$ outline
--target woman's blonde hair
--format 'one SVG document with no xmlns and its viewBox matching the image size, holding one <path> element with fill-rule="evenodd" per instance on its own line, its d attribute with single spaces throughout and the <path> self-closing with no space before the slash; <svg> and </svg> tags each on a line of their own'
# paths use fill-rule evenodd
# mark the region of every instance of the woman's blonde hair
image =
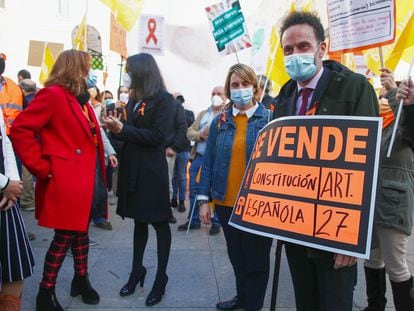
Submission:
<svg viewBox="0 0 414 311">
<path fill-rule="evenodd" d="M 224 88 L 225 90 L 225 94 L 230 100 L 230 81 L 232 74 L 236 74 L 245 81 L 246 81 L 253 85 L 254 96 L 257 96 L 256 95 L 258 91 L 258 82 L 255 71 L 249 66 L 244 64 L 239 63 L 232 66 L 229 70 L 227 74 Z"/>
<path fill-rule="evenodd" d="M 86 52 L 72 49 L 70 50 L 66 50 L 60 53 L 54 64 L 51 72 L 47 80 L 44 85 L 47 86 L 57 84 L 62 86 L 69 90 L 69 92 L 76 96 L 86 91 L 86 84 L 83 77 L 87 75 L 90 68 L 90 55 Z"/>
</svg>

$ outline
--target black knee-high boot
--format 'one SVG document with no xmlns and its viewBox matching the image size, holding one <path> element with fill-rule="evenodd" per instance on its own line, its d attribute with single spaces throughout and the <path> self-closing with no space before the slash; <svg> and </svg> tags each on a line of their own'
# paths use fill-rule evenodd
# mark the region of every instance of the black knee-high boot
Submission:
<svg viewBox="0 0 414 311">
<path fill-rule="evenodd" d="M 133 257 L 132 270 L 128 282 L 121 288 L 120 293 L 121 297 L 132 295 L 135 291 L 137 284 L 140 283 L 141 288 L 144 284 L 146 274 L 146 270 L 143 264 L 143 259 L 144 253 L 148 238 L 148 224 L 135 221 L 134 233 L 133 242 Z"/>
<path fill-rule="evenodd" d="M 385 296 L 386 290 L 386 275 L 385 268 L 379 269 L 375 269 L 369 268 L 364 266 L 365 275 L 366 283 L 366 291 L 368 303 L 368 307 L 363 310 L 366 311 L 384 311 L 387 301 Z"/>
<path fill-rule="evenodd" d="M 396 311 L 414 311 L 414 294 L 413 281 L 413 277 L 412 277 L 406 281 L 402 282 L 395 282 L 391 281 L 394 303 Z"/>
<path fill-rule="evenodd" d="M 166 271 L 168 263 L 171 244 L 171 233 L 168 221 L 160 223 L 153 223 L 153 227 L 155 228 L 157 237 L 158 264 L 156 277 L 151 291 L 148 296 L 146 300 L 146 306 L 152 306 L 160 302 L 165 291 L 166 286 L 168 281 L 168 277 Z"/>
</svg>

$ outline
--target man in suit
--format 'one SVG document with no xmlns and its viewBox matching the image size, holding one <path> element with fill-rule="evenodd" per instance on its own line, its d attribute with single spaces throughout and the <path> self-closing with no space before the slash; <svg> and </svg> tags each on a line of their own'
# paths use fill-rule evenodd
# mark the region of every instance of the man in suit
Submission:
<svg viewBox="0 0 414 311">
<path fill-rule="evenodd" d="M 378 106 L 375 92 L 364 76 L 354 73 L 344 66 L 334 61 L 322 61 L 327 49 L 324 33 L 324 29 L 319 18 L 316 14 L 308 12 L 293 12 L 286 17 L 281 26 L 280 32 L 286 70 L 291 78 L 281 89 L 278 99 L 278 104 L 274 112 L 274 117 L 315 114 L 324 115 L 378 116 Z M 290 243 L 285 243 L 286 252 L 295 292 L 296 308 L 300 311 L 331 310 L 340 311 L 352 311 L 354 279 L 356 271 L 356 258 L 350 256 L 328 252 Z"/>
</svg>

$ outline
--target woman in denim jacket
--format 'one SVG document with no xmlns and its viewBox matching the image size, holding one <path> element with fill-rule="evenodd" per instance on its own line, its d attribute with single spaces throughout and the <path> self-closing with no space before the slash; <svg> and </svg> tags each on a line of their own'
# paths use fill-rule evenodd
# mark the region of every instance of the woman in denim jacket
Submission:
<svg viewBox="0 0 414 311">
<path fill-rule="evenodd" d="M 231 101 L 229 108 L 215 117 L 211 124 L 205 155 L 203 160 L 198 194 L 197 198 L 200 206 L 200 219 L 205 225 L 210 223 L 211 213 L 208 201 L 209 195 L 213 200 L 216 211 L 225 236 L 229 258 L 235 272 L 237 294 L 232 300 L 217 303 L 216 307 L 220 310 L 234 310 L 240 308 L 247 310 L 258 310 L 262 308 L 268 280 L 269 270 L 269 255 L 272 239 L 245 232 L 228 225 L 229 220 L 243 177 L 249 159 L 259 132 L 269 120 L 270 112 L 261 103 L 255 102 L 254 98 L 258 88 L 258 83 L 255 72 L 249 66 L 242 64 L 236 64 L 230 68 L 226 78 L 225 89 L 226 95 Z"/>
</svg>

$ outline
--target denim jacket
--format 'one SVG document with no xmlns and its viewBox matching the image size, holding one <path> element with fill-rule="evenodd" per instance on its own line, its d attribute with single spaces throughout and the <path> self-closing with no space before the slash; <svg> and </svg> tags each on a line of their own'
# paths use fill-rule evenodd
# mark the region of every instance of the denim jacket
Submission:
<svg viewBox="0 0 414 311">
<path fill-rule="evenodd" d="M 231 108 L 215 116 L 211 124 L 207 144 L 206 151 L 203 158 L 200 181 L 197 194 L 207 196 L 211 195 L 212 199 L 224 200 L 226 188 L 228 180 L 228 176 L 234 137 L 236 129 Z M 268 122 L 271 112 L 258 102 L 258 107 L 252 116 L 249 118 L 248 123 L 246 137 L 246 164 L 248 162 L 259 132 Z"/>
</svg>

